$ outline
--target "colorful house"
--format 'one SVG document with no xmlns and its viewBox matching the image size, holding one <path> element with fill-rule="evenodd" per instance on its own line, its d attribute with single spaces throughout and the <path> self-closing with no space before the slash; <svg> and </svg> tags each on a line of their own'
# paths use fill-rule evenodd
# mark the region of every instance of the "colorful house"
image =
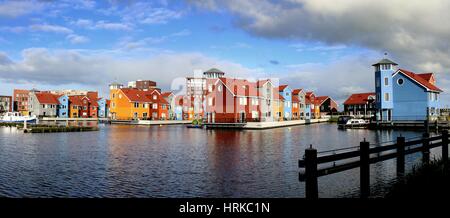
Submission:
<svg viewBox="0 0 450 218">
<path fill-rule="evenodd" d="M 58 96 L 50 93 L 40 92 L 31 92 L 29 93 L 28 104 L 28 109 L 30 114 L 33 115 L 40 117 L 55 117 L 58 115 L 57 110 L 58 106 L 60 103 L 58 100 Z"/>
<path fill-rule="evenodd" d="M 327 96 L 317 96 L 315 99 L 315 106 L 319 109 L 320 117 L 326 116 L 334 114 L 338 112 L 338 105 L 331 97 Z"/>
<path fill-rule="evenodd" d="M 60 95 L 58 98 L 59 103 L 58 108 L 58 117 L 61 118 L 68 118 L 69 116 L 69 97 L 66 95 Z"/>
<path fill-rule="evenodd" d="M 285 103 L 284 107 L 283 116 L 285 120 L 291 120 L 292 118 L 292 89 L 287 85 L 281 85 L 280 87 L 279 85 L 279 90 L 278 90 L 280 94 L 284 99 L 284 103 Z"/>
<path fill-rule="evenodd" d="M 12 112 L 12 104 L 13 106 L 12 96 L 0 96 L 0 114 L 2 114 L 8 112 Z"/>
<path fill-rule="evenodd" d="M 375 82 L 376 100 L 377 114 L 376 119 L 380 121 L 423 120 L 436 119 L 440 112 L 439 96 L 442 91 L 435 84 L 435 79 L 433 73 L 427 73 L 417 74 L 407 70 L 401 69 L 395 69 L 398 64 L 386 58 L 373 65 L 375 69 Z"/>
<path fill-rule="evenodd" d="M 370 118 L 375 115 L 376 111 L 375 99 L 376 93 L 372 92 L 374 93 L 357 93 L 350 95 L 343 104 L 344 106 L 344 114 L 348 115 L 352 115 L 358 117 L 366 118 Z"/>
<path fill-rule="evenodd" d="M 162 92 L 161 94 L 165 101 L 167 101 L 169 104 L 168 108 L 169 114 L 168 119 L 173 120 L 176 118 L 175 109 L 176 108 L 175 95 L 174 96 L 173 92 Z"/>
<path fill-rule="evenodd" d="M 306 92 L 305 95 L 305 106 L 306 104 L 305 113 L 305 119 L 315 119 L 316 117 L 315 111 L 316 113 L 315 104 L 315 94 L 312 92 Z M 319 112 L 320 114 L 320 111 Z"/>
<path fill-rule="evenodd" d="M 97 100 L 98 108 L 98 117 L 101 118 L 108 118 L 109 110 L 110 101 L 105 98 L 101 98 Z"/>
<path fill-rule="evenodd" d="M 81 96 L 69 96 L 69 117 L 72 118 L 79 118 L 81 115 L 81 110 L 83 106 L 82 99 L 81 101 Z"/>
<path fill-rule="evenodd" d="M 274 90 L 273 103 L 274 121 L 283 121 L 284 119 L 284 115 L 283 117 L 284 112 L 285 100 L 283 96 L 279 94 L 278 89 L 279 88 L 275 88 Z"/>
<path fill-rule="evenodd" d="M 174 120 L 183 120 L 183 96 L 177 96 L 174 98 L 175 104 L 175 106 L 173 110 L 174 116 Z"/>
<path fill-rule="evenodd" d="M 292 92 L 293 101 L 294 101 L 294 97 L 296 97 L 295 101 L 296 100 L 298 99 L 298 112 L 297 119 L 301 119 L 301 120 L 305 119 L 305 106 L 306 108 L 305 101 L 305 91 L 304 93 L 303 89 L 294 89 Z M 293 117 L 294 115 L 294 109 L 293 111 Z"/>
<path fill-rule="evenodd" d="M 169 115 L 168 109 L 169 103 L 165 101 L 161 94 L 158 90 L 149 90 L 145 91 L 132 88 L 124 88 L 120 89 L 112 89 L 110 93 L 111 101 L 111 106 L 110 110 L 112 119 L 122 120 L 143 119 L 163 120 L 168 119 Z"/>
<path fill-rule="evenodd" d="M 13 110 L 19 112 L 23 115 L 25 116 L 29 115 L 28 107 L 29 99 L 28 100 L 30 91 L 28 90 L 26 90 L 14 89 L 13 94 Z"/>
</svg>

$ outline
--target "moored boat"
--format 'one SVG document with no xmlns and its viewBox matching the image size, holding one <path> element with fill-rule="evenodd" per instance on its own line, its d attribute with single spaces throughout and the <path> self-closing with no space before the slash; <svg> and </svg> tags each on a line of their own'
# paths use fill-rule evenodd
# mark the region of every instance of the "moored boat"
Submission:
<svg viewBox="0 0 450 218">
<path fill-rule="evenodd" d="M 0 118 L 0 122 L 35 122 L 37 118 L 35 115 L 31 116 L 23 116 L 18 112 L 8 112 Z"/>
<path fill-rule="evenodd" d="M 367 128 L 369 124 L 370 123 L 363 119 L 358 119 L 353 116 L 340 116 L 338 119 L 338 128 L 344 129 L 349 128 Z"/>
</svg>

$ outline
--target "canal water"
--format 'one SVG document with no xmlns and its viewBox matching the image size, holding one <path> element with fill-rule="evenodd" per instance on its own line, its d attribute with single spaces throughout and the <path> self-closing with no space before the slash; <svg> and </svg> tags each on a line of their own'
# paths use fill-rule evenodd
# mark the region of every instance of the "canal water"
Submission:
<svg viewBox="0 0 450 218">
<path fill-rule="evenodd" d="M 303 156 L 304 150 L 311 144 L 320 151 L 359 145 L 364 138 L 374 144 L 395 140 L 401 134 L 407 138 L 418 137 L 423 133 L 413 131 L 338 130 L 335 124 L 327 123 L 265 130 L 215 130 L 189 129 L 183 126 L 136 126 L 99 124 L 100 132 L 86 132 L 25 134 L 13 128 L 0 127 L 0 196 L 13 197 L 304 197 L 304 184 L 298 181 L 298 160 Z M 345 197 L 357 195 L 359 188 L 359 168 L 319 178 L 319 197 Z M 395 159 L 376 164 L 371 166 L 372 182 L 372 191 L 380 196 L 395 179 Z M 407 155 L 407 170 L 420 161 L 421 155 Z"/>
</svg>

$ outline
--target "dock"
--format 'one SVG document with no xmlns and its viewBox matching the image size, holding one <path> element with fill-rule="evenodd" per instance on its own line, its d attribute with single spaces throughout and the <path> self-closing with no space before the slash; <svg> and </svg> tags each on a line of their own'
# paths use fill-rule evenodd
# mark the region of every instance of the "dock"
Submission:
<svg viewBox="0 0 450 218">
<path fill-rule="evenodd" d="M 325 119 L 321 119 L 299 120 L 282 121 L 264 122 L 257 122 L 235 123 L 205 123 L 206 128 L 223 128 L 240 129 L 257 130 L 268 129 L 286 127 L 301 125 L 305 125 L 317 123 L 327 122 L 330 120 L 327 118 Z"/>
<path fill-rule="evenodd" d="M 155 125 L 183 125 L 190 124 L 193 122 L 189 120 L 139 120 L 135 121 L 131 120 L 113 120 L 112 119 L 111 124 L 115 124 L 134 125 L 146 125 L 150 126 Z"/>
</svg>

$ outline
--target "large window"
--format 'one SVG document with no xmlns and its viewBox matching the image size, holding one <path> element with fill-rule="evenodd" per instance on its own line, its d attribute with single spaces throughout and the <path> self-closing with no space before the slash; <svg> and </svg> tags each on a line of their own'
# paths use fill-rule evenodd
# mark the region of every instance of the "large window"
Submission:
<svg viewBox="0 0 450 218">
<path fill-rule="evenodd" d="M 135 102 L 134 105 L 135 108 L 139 108 L 139 103 L 137 102 Z"/>
<path fill-rule="evenodd" d="M 384 80 L 384 85 L 387 86 L 389 85 L 389 81 L 387 77 L 385 77 Z"/>
<path fill-rule="evenodd" d="M 384 99 L 385 98 L 384 100 L 387 101 L 389 101 L 389 96 L 390 98 L 389 93 L 385 93 Z"/>
</svg>

